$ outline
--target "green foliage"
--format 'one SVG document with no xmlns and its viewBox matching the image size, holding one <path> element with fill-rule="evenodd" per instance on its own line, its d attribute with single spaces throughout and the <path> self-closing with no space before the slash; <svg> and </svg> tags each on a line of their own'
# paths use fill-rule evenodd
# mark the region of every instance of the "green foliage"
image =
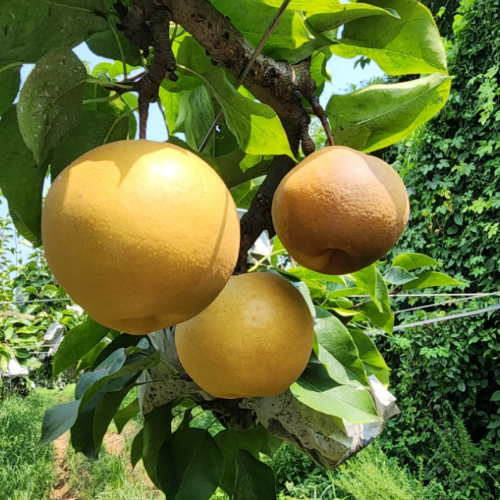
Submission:
<svg viewBox="0 0 500 500">
<path fill-rule="evenodd" d="M 500 117 L 497 55 L 500 50 L 498 9 L 489 0 L 477 0 L 463 3 L 455 20 L 454 31 L 449 42 L 449 67 L 454 77 L 452 90 L 446 106 L 438 117 L 389 153 L 390 158 L 395 160 L 406 183 L 411 189 L 411 224 L 398 244 L 397 251 L 421 251 L 446 264 L 447 270 L 469 282 L 470 289 L 483 291 L 496 290 L 500 271 L 498 259 L 499 234 L 496 213 L 499 203 L 499 171 L 498 150 L 500 146 Z"/>
<path fill-rule="evenodd" d="M 30 374 L 31 382 L 47 384 L 46 363 L 42 364 L 41 360 L 50 348 L 44 345 L 43 338 L 48 328 L 55 324 L 70 330 L 79 320 L 79 312 L 67 307 L 72 304 L 66 294 L 56 283 L 48 268 L 42 253 L 38 250 L 23 258 L 20 247 L 27 242 L 18 239 L 11 221 L 8 217 L 0 220 L 0 283 L 0 301 L 5 303 L 1 306 L 0 317 L 0 369 L 6 371 L 9 360 L 13 357 L 24 367 L 34 370 L 41 369 Z"/>
</svg>

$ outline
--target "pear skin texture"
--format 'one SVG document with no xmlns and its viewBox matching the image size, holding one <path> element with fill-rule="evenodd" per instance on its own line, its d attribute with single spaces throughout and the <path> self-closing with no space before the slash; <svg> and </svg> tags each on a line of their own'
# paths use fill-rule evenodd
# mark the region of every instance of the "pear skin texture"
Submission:
<svg viewBox="0 0 500 500">
<path fill-rule="evenodd" d="M 291 257 L 304 267 L 324 274 L 339 275 L 355 272 L 375 262 L 391 249 L 403 232 L 409 218 L 409 201 L 405 186 L 395 170 L 381 159 L 341 146 L 332 146 L 323 148 L 308 156 L 283 178 L 274 195 L 272 207 L 273 223 L 277 234 Z"/>
<path fill-rule="evenodd" d="M 132 334 L 144 334 L 182 322 L 196 315 L 211 303 L 225 286 L 236 265 L 240 239 L 239 222 L 235 205 L 229 191 L 214 170 L 197 156 L 175 145 L 144 140 L 113 142 L 87 152 L 60 173 L 51 185 L 42 210 L 42 238 L 47 262 L 56 279 L 72 298 L 96 321 L 113 329 Z"/>
<path fill-rule="evenodd" d="M 215 397 L 230 399 L 249 397 L 275 396 L 285 391 L 301 374 L 307 365 L 312 349 L 314 336 L 313 321 L 308 305 L 298 290 L 287 279 L 272 273 L 250 273 L 231 277 L 221 294 L 199 315 L 186 322 L 176 325 L 175 340 L 179 358 L 188 375 L 205 391 Z"/>
</svg>

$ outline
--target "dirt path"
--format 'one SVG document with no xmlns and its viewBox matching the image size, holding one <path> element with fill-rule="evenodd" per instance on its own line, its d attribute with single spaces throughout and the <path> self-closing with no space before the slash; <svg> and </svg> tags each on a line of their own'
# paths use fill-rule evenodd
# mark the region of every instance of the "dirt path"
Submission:
<svg viewBox="0 0 500 500">
<path fill-rule="evenodd" d="M 79 500 L 70 492 L 69 481 L 70 474 L 67 468 L 65 456 L 69 441 L 69 434 L 66 433 L 54 442 L 55 471 L 58 478 L 57 484 L 53 488 L 50 495 L 50 500 Z"/>
</svg>

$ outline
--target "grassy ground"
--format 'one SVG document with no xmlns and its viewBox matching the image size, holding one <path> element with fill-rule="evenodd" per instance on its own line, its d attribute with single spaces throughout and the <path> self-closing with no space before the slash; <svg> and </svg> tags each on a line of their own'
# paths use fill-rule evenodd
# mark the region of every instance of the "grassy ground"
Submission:
<svg viewBox="0 0 500 500">
<path fill-rule="evenodd" d="M 15 396 L 0 401 L 0 495 L 3 500 L 48 500 L 51 488 L 57 479 L 54 468 L 53 447 L 49 446 L 34 450 L 34 444 L 39 440 L 41 420 L 44 410 L 54 404 L 62 403 L 70 398 L 70 388 L 63 392 L 58 392 L 41 389 L 33 392 L 25 399 Z"/>
<path fill-rule="evenodd" d="M 132 472 L 129 459 L 132 440 L 140 428 L 139 420 L 131 421 L 120 436 L 111 428 L 106 437 L 100 459 L 92 463 L 80 454 L 76 454 L 68 444 L 68 435 L 57 440 L 55 444 L 38 449 L 33 448 L 40 435 L 41 422 L 44 410 L 50 406 L 72 400 L 74 387 L 69 386 L 63 391 L 37 389 L 25 398 L 14 396 L 0 401 L 0 499 L 5 500 L 157 500 L 166 498 L 150 482 L 140 463 Z M 327 472 L 315 465 L 302 454 L 289 446 L 282 447 L 271 464 L 277 476 L 280 500 L 421 500 L 430 498 L 425 488 L 415 479 L 399 468 L 376 446 L 372 445 L 335 471 Z M 229 500 L 222 491 L 218 491 L 210 500 Z"/>
</svg>

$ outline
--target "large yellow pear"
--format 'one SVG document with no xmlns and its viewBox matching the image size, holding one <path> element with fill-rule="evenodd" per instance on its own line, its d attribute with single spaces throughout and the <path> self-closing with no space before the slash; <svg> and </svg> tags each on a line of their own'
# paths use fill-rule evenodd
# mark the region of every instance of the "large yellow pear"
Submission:
<svg viewBox="0 0 500 500">
<path fill-rule="evenodd" d="M 111 328 L 133 334 L 145 334 L 189 319 L 207 307 L 223 289 L 234 269 L 238 254 L 240 236 L 239 223 L 235 205 L 229 191 L 214 170 L 196 155 L 172 144 L 140 140 L 113 142 L 89 151 L 76 160 L 56 177 L 47 195 L 42 211 L 42 238 L 47 262 L 56 279 L 72 298 L 96 321 Z"/>
<path fill-rule="evenodd" d="M 299 377 L 306 366 L 312 350 L 314 336 L 313 321 L 308 305 L 299 291 L 287 279 L 272 273 L 250 273 L 231 277 L 221 294 L 200 314 L 188 321 L 176 326 L 175 340 L 179 358 L 188 375 L 206 392 L 217 397 L 229 399 L 248 397 L 275 396 L 282 393 Z"/>
<path fill-rule="evenodd" d="M 357 271 L 375 262 L 394 246 L 406 226 L 409 215 L 409 202 L 405 186 L 393 168 L 381 159 L 341 146 L 324 147 L 310 155 L 286 175 L 279 185 L 274 195 L 272 209 L 272 216 L 275 229 L 286 250 L 300 264 L 312 270 L 327 274 L 339 275 Z"/>
</svg>

